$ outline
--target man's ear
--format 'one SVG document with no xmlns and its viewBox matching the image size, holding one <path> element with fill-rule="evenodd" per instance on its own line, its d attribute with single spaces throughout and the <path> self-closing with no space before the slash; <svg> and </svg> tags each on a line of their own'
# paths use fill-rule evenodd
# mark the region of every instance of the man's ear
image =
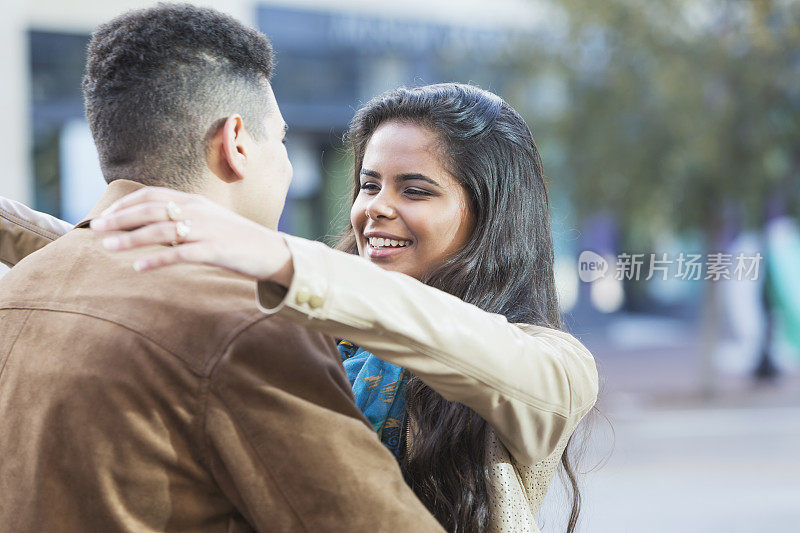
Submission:
<svg viewBox="0 0 800 533">
<path fill-rule="evenodd" d="M 245 147 L 247 134 L 240 115 L 231 115 L 226 118 L 214 137 L 208 163 L 211 170 L 221 179 L 227 183 L 237 182 L 245 178 L 247 155 Z"/>
</svg>

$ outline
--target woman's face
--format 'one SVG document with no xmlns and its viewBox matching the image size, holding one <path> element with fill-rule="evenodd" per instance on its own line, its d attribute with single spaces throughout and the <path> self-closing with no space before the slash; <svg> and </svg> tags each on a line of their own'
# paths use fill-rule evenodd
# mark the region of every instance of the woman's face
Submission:
<svg viewBox="0 0 800 533">
<path fill-rule="evenodd" d="M 389 121 L 378 127 L 367 144 L 360 174 L 360 190 L 351 210 L 351 222 L 354 229 L 359 254 L 386 269 L 403 273 L 419 279 L 441 263 L 443 259 L 463 246 L 471 234 L 474 224 L 466 191 L 441 163 L 437 136 L 427 128 L 403 122 Z"/>
</svg>

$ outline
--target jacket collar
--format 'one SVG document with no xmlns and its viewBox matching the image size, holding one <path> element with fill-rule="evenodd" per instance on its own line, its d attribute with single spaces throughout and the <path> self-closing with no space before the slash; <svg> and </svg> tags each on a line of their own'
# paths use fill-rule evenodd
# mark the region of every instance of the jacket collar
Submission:
<svg viewBox="0 0 800 533">
<path fill-rule="evenodd" d="M 103 195 L 90 212 L 85 219 L 78 223 L 74 228 L 84 228 L 88 227 L 92 219 L 98 217 L 101 213 L 115 202 L 125 196 L 140 189 L 146 187 L 143 184 L 125 179 L 116 179 L 108 185 Z"/>
</svg>

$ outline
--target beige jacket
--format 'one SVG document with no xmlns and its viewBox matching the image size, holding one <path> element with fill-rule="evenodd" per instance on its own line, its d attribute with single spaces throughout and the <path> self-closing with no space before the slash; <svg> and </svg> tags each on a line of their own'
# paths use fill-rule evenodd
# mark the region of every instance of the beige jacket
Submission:
<svg viewBox="0 0 800 533">
<path fill-rule="evenodd" d="M 599 379 L 593 357 L 579 341 L 565 332 L 529 325 L 509 323 L 503 316 L 491 314 L 403 274 L 388 272 L 358 257 L 333 250 L 321 243 L 285 236 L 293 256 L 294 278 L 288 290 L 269 283 L 259 283 L 259 303 L 263 310 L 338 338 L 345 338 L 385 360 L 409 369 L 445 398 L 465 404 L 481 415 L 493 427 L 488 459 L 495 477 L 492 531 L 539 531 L 534 521 L 567 442 L 580 420 L 595 405 Z"/>
<path fill-rule="evenodd" d="M 35 211 L 20 203 L 0 197 L 0 262 L 8 266 L 12 267 L 26 256 L 71 230 L 73 225 L 46 214 Z"/>
<path fill-rule="evenodd" d="M 484 417 L 493 429 L 489 460 L 495 480 L 493 495 L 494 531 L 539 531 L 534 521 L 572 431 L 597 400 L 598 378 L 593 357 L 580 342 L 567 333 L 537 326 L 509 324 L 503 316 L 491 314 L 402 274 L 388 272 L 360 258 L 329 249 L 321 243 L 286 236 L 294 260 L 294 280 L 288 290 L 269 283 L 258 283 L 259 304 L 264 311 L 338 338 L 346 338 L 390 362 L 406 367 L 446 398 L 467 405 Z M 32 212 L 29 222 L 49 228 L 55 223 L 50 217 Z M 14 223 L 0 216 L 0 236 L 20 230 Z M 0 199 L 0 213 L 9 207 L 9 201 Z M 25 249 L 11 254 L 24 257 Z M 0 259 L 7 262 L 8 251 Z"/>
</svg>

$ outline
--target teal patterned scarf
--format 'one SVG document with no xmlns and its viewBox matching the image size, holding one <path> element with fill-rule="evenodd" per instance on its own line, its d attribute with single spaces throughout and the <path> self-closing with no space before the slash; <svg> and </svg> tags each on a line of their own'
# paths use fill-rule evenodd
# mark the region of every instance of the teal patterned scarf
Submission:
<svg viewBox="0 0 800 533">
<path fill-rule="evenodd" d="M 374 355 L 347 341 L 340 341 L 338 349 L 355 397 L 356 404 L 370 422 L 373 428 L 378 434 L 381 441 L 395 456 L 399 458 L 399 449 L 405 414 L 405 388 L 409 374 L 401 367 L 383 361 Z"/>
</svg>

